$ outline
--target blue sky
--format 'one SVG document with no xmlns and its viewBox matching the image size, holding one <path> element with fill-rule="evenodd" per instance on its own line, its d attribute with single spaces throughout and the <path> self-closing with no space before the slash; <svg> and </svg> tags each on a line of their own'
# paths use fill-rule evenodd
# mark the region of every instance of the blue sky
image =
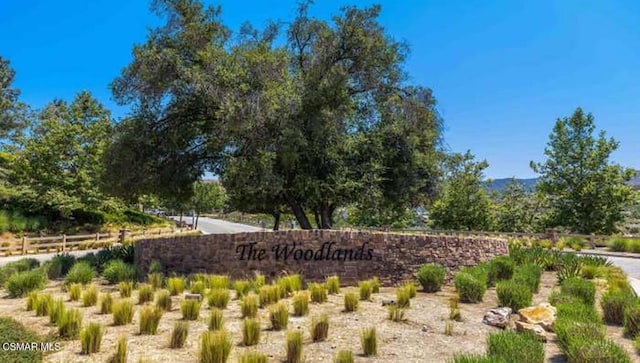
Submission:
<svg viewBox="0 0 640 363">
<path fill-rule="evenodd" d="M 406 66 L 411 82 L 432 88 L 439 102 L 439 109 L 446 123 L 445 140 L 452 151 L 471 150 L 478 158 L 487 159 L 491 165 L 486 174 L 490 177 L 532 177 L 529 160 L 543 160 L 543 150 L 556 117 L 569 116 L 578 105 L 595 115 L 597 126 L 622 143 L 613 157 L 614 162 L 640 169 L 640 12 L 640 0 L 557 0 L 519 1 L 509 0 L 477 1 L 415 0 L 365 1 L 318 0 L 311 10 L 313 14 L 325 18 L 337 12 L 341 5 L 366 5 L 379 2 L 383 7 L 381 22 L 391 35 L 410 44 L 412 52 Z M 38 108 L 55 98 L 70 99 L 82 89 L 89 90 L 112 110 L 116 118 L 126 115 L 128 109 L 114 105 L 108 85 L 130 61 L 132 45 L 145 41 L 147 29 L 162 22 L 149 9 L 149 2 L 142 0 L 31 0 L 17 1 L 1 0 L 0 5 L 0 54 L 10 60 L 17 73 L 15 85 L 22 90 L 22 99 Z M 224 23 L 236 31 L 245 20 L 261 27 L 270 19 L 288 20 L 293 16 L 296 4 L 295 0 L 225 1 L 214 2 L 222 6 Z"/>
</svg>

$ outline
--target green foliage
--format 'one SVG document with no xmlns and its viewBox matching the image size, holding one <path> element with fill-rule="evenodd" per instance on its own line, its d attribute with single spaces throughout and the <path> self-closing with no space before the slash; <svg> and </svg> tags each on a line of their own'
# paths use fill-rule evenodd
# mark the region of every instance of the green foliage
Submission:
<svg viewBox="0 0 640 363">
<path fill-rule="evenodd" d="M 77 309 L 68 309 L 63 312 L 60 317 L 57 324 L 59 336 L 63 338 L 69 338 L 74 339 L 78 336 L 82 323 L 82 313 Z"/>
<path fill-rule="evenodd" d="M 510 232 L 531 232 L 540 229 L 540 225 L 544 220 L 545 214 L 541 207 L 540 198 L 534 194 L 526 191 L 524 184 L 519 183 L 514 177 L 499 194 L 494 206 L 495 228 L 497 231 Z"/>
<path fill-rule="evenodd" d="M 122 298 L 126 298 L 131 297 L 132 292 L 133 288 L 133 283 L 130 281 L 123 281 L 118 284 L 118 290 Z"/>
<path fill-rule="evenodd" d="M 446 272 L 445 268 L 439 265 L 433 264 L 426 264 L 422 265 L 416 274 L 416 276 L 422 287 L 425 292 L 436 292 L 440 290 L 442 285 L 443 285 Z"/>
<path fill-rule="evenodd" d="M 209 322 L 208 326 L 209 330 L 219 330 L 223 329 L 224 325 L 224 321 L 223 314 L 222 310 L 215 308 L 213 308 L 210 315 Z"/>
<path fill-rule="evenodd" d="M 232 344 L 228 336 L 228 334 L 224 329 L 219 331 L 207 331 L 202 334 L 199 355 L 199 363 L 225 363 L 228 359 L 232 346 Z"/>
<path fill-rule="evenodd" d="M 339 276 L 330 276 L 332 277 L 328 277 L 326 282 L 327 290 L 328 294 L 338 294 L 340 290 L 340 281 Z"/>
<path fill-rule="evenodd" d="M 633 338 L 640 333 L 640 301 L 636 300 L 633 304 L 630 305 L 625 308 L 623 318 L 623 322 L 624 330 L 625 334 Z"/>
<path fill-rule="evenodd" d="M 171 294 L 166 290 L 160 290 L 156 295 L 156 301 L 155 303 L 156 307 L 157 307 L 166 311 L 171 311 L 172 307 L 172 301 Z"/>
<path fill-rule="evenodd" d="M 95 272 L 92 266 L 85 262 L 77 262 L 69 271 L 66 276 L 65 280 L 65 284 L 68 285 L 74 283 L 89 284 L 92 280 L 94 278 Z"/>
<path fill-rule="evenodd" d="M 266 285 L 259 288 L 259 295 L 260 307 L 264 307 L 277 302 L 281 298 L 283 291 L 279 285 Z"/>
<path fill-rule="evenodd" d="M 409 294 L 409 298 L 415 298 L 417 295 L 417 288 L 415 284 L 411 281 L 407 281 L 409 282 L 405 282 L 402 286 L 402 288 L 406 289 L 407 293 Z"/>
<path fill-rule="evenodd" d="M 153 286 L 149 284 L 140 284 L 138 288 L 138 304 L 142 304 L 153 301 L 155 292 Z"/>
<path fill-rule="evenodd" d="M 9 262 L 0 268 L 0 283 L 3 285 L 10 276 L 16 273 L 31 270 L 37 268 L 40 264 L 38 260 L 31 258 L 25 258 L 17 261 Z"/>
<path fill-rule="evenodd" d="M 31 311 L 36 309 L 38 304 L 38 300 L 40 292 L 38 291 L 32 291 L 27 295 L 26 302 L 26 309 L 27 311 Z"/>
<path fill-rule="evenodd" d="M 51 304 L 53 300 L 53 297 L 49 294 L 40 294 L 38 297 L 38 301 L 35 308 L 36 316 L 40 317 L 43 316 L 48 316 L 49 314 L 49 309 L 52 305 Z"/>
<path fill-rule="evenodd" d="M 208 287 L 211 289 L 217 289 L 215 288 L 223 289 L 227 289 L 230 287 L 230 283 L 229 276 L 225 275 L 210 275 L 208 281 Z"/>
<path fill-rule="evenodd" d="M 188 328 L 189 326 L 187 322 L 179 321 L 174 324 L 174 326 L 171 335 L 169 347 L 173 349 L 183 348 L 185 343 L 188 335 Z"/>
<path fill-rule="evenodd" d="M 520 309 L 531 305 L 533 294 L 529 287 L 521 284 L 516 281 L 504 281 L 497 284 L 496 291 L 500 305 L 502 306 L 509 307 L 514 311 L 518 311 Z"/>
<path fill-rule="evenodd" d="M 140 321 L 139 326 L 140 330 L 140 334 L 145 334 L 156 335 L 159 323 L 164 311 L 161 309 L 149 306 L 144 306 L 140 312 Z"/>
<path fill-rule="evenodd" d="M 134 312 L 134 307 L 132 302 L 128 299 L 122 299 L 124 300 L 115 301 L 112 305 L 113 325 L 118 326 L 129 324 L 131 323 L 133 318 Z"/>
<path fill-rule="evenodd" d="M 167 288 L 171 295 L 174 296 L 180 294 L 184 291 L 185 287 L 185 282 L 184 278 L 178 277 L 167 278 Z"/>
<path fill-rule="evenodd" d="M 80 299 L 82 292 L 82 285 L 78 283 L 74 283 L 69 286 L 69 297 L 70 301 L 77 301 Z"/>
<path fill-rule="evenodd" d="M 601 274 L 600 269 L 598 266 L 588 265 L 582 265 L 581 270 L 581 274 L 579 275 L 583 278 L 588 279 L 593 279 L 597 277 L 601 277 Z"/>
<path fill-rule="evenodd" d="M 93 285 L 91 285 L 87 287 L 87 289 L 82 293 L 82 297 L 83 307 L 86 307 L 95 306 L 98 300 L 98 290 L 97 286 Z"/>
<path fill-rule="evenodd" d="M 372 292 L 372 285 L 371 281 L 362 281 L 358 283 L 360 300 L 367 301 L 365 300 L 370 300 Z"/>
<path fill-rule="evenodd" d="M 323 314 L 323 315 L 312 318 L 310 332 L 313 342 L 319 342 L 324 341 L 328 338 L 329 321 L 327 315 Z"/>
<path fill-rule="evenodd" d="M 269 317 L 271 324 L 272 329 L 278 331 L 286 328 L 288 324 L 289 315 L 288 308 L 287 304 L 283 301 L 279 301 L 279 302 L 269 307 Z"/>
<path fill-rule="evenodd" d="M 267 356 L 261 353 L 257 352 L 249 352 L 240 356 L 238 360 L 238 363 L 268 363 L 269 361 Z"/>
<path fill-rule="evenodd" d="M 32 291 L 43 289 L 46 283 L 46 278 L 42 269 L 33 269 L 12 274 L 6 281 L 4 285 L 10 297 L 13 298 L 21 297 Z"/>
<path fill-rule="evenodd" d="M 393 321 L 396 322 L 401 322 L 405 320 L 405 309 L 395 305 L 390 305 L 388 308 L 388 319 Z"/>
<path fill-rule="evenodd" d="M 121 260 L 112 260 L 105 265 L 102 274 L 105 279 L 111 284 L 118 283 L 124 281 L 133 281 L 136 276 L 136 272 L 134 267 L 125 263 Z"/>
<path fill-rule="evenodd" d="M 182 316 L 184 320 L 197 320 L 199 316 L 200 308 L 200 301 L 193 299 L 188 300 L 183 300 L 181 303 L 181 310 Z"/>
<path fill-rule="evenodd" d="M 448 363 L 507 363 L 510 361 L 506 361 L 500 358 L 487 357 L 482 355 L 472 354 L 456 354 Z"/>
<path fill-rule="evenodd" d="M 569 317 L 559 316 L 555 322 L 553 328 L 561 348 L 566 351 L 577 342 L 588 340 L 598 340 L 604 338 L 606 330 L 604 326 L 596 322 L 575 321 Z"/>
<path fill-rule="evenodd" d="M 247 317 L 251 318 L 255 318 L 257 314 L 259 303 L 259 297 L 253 293 L 249 293 L 242 299 L 240 303 L 241 313 L 243 318 Z"/>
<path fill-rule="evenodd" d="M 561 262 L 557 270 L 557 277 L 558 283 L 562 284 L 564 280 L 568 279 L 577 278 L 580 276 L 582 266 L 580 261 L 577 257 L 572 259 L 567 259 Z"/>
<path fill-rule="evenodd" d="M 123 336 L 119 338 L 118 339 L 116 343 L 116 352 L 109 363 L 126 363 L 127 359 L 128 351 L 127 337 Z"/>
<path fill-rule="evenodd" d="M 410 290 L 405 287 L 401 287 L 396 290 L 396 302 L 399 308 L 409 308 L 410 306 L 410 302 L 411 294 Z"/>
<path fill-rule="evenodd" d="M 490 265 L 495 269 L 496 273 L 496 278 L 499 280 L 508 280 L 512 278 L 515 268 L 515 263 L 510 257 L 506 256 L 500 256 L 495 258 L 490 261 Z"/>
<path fill-rule="evenodd" d="M 322 303 L 326 302 L 328 298 L 326 288 L 324 284 L 316 283 L 310 283 L 308 286 L 309 292 L 310 290 L 311 301 L 315 303 Z"/>
<path fill-rule="evenodd" d="M 484 294 L 486 291 L 486 284 L 481 280 L 468 273 L 460 272 L 455 275 L 454 280 L 454 284 L 457 291 L 462 302 L 475 303 L 482 301 Z"/>
<path fill-rule="evenodd" d="M 112 312 L 113 297 L 112 297 L 111 293 L 107 293 L 103 294 L 100 300 L 100 313 L 103 314 L 111 314 Z"/>
<path fill-rule="evenodd" d="M 359 296 L 355 293 L 351 292 L 347 292 L 344 296 L 344 311 L 347 312 L 353 312 L 357 310 L 359 302 Z"/>
<path fill-rule="evenodd" d="M 225 309 L 227 306 L 230 299 L 230 295 L 228 289 L 216 288 L 212 288 L 207 297 L 208 299 L 208 303 L 209 307 L 213 307 L 221 309 Z"/>
<path fill-rule="evenodd" d="M 306 291 L 298 291 L 293 295 L 292 299 L 293 311 L 294 309 L 293 316 L 306 316 L 309 312 L 310 294 Z"/>
<path fill-rule="evenodd" d="M 361 343 L 363 351 L 364 356 L 368 357 L 377 355 L 377 336 L 375 327 L 369 327 L 371 328 L 366 328 L 361 331 Z"/>
<path fill-rule="evenodd" d="M 298 291 L 302 289 L 302 279 L 300 275 L 294 274 L 296 275 L 289 275 L 281 277 L 276 281 L 276 284 L 279 288 L 283 296 L 287 296 L 294 292 L 294 291 Z"/>
<path fill-rule="evenodd" d="M 601 323 L 601 319 L 599 315 L 594 306 L 585 304 L 579 300 L 573 300 L 566 303 L 559 303 L 556 305 L 557 311 L 557 316 L 568 319 L 573 321 L 589 323 Z"/>
<path fill-rule="evenodd" d="M 44 340 L 34 332 L 28 329 L 22 324 L 16 320 L 10 317 L 0 317 L 0 341 L 5 342 L 34 342 L 38 344 Z M 21 363 L 38 363 L 42 362 L 42 352 L 39 350 L 2 350 L 0 353 L 0 361 L 4 362 Z"/>
<path fill-rule="evenodd" d="M 372 290 L 371 288 L 372 293 L 379 293 L 380 287 L 381 287 L 381 283 L 378 277 L 377 276 L 373 276 L 370 281 L 372 286 Z"/>
<path fill-rule="evenodd" d="M 351 350 L 340 350 L 336 355 L 333 362 L 336 363 L 352 363 L 354 362 L 354 358 L 353 353 Z"/>
<path fill-rule="evenodd" d="M 630 363 L 631 359 L 623 348 L 612 341 L 608 339 L 601 338 L 596 340 L 575 340 L 568 348 L 566 353 L 569 361 L 579 363 L 594 363 L 605 362 Z"/>
<path fill-rule="evenodd" d="M 586 114 L 579 108 L 568 118 L 557 119 L 545 151 L 547 159 L 544 163 L 530 163 L 535 173 L 541 174 L 541 180 L 535 189 L 547 197 L 551 213 L 550 225 L 564 226 L 573 231 L 586 234 L 592 233 L 609 234 L 616 231 L 616 224 L 623 220 L 622 207 L 631 200 L 632 190 L 625 183 L 632 175 L 632 171 L 610 163 L 608 156 L 618 148 L 618 144 L 614 139 L 605 139 L 605 133 L 601 132 L 596 139 L 593 135 L 595 128 L 594 117 L 590 114 Z"/>
<path fill-rule="evenodd" d="M 536 265 L 532 264 L 526 264 L 517 267 L 513 275 L 512 280 L 517 283 L 527 286 L 532 292 L 538 292 L 541 279 L 542 271 L 540 267 Z"/>
<path fill-rule="evenodd" d="M 205 285 L 204 281 L 192 281 L 190 284 L 190 293 L 204 295 L 205 289 Z"/>
<path fill-rule="evenodd" d="M 234 289 L 236 292 L 236 299 L 239 299 L 248 294 L 251 289 L 251 282 L 247 280 L 238 280 L 234 281 Z"/>
<path fill-rule="evenodd" d="M 545 359 L 545 351 L 542 343 L 532 334 L 526 332 L 520 333 L 513 331 L 505 331 L 491 334 L 487 337 L 487 353 L 488 357 L 500 359 L 510 362 L 519 362 L 542 363 Z"/>
<path fill-rule="evenodd" d="M 602 308 L 604 321 L 610 324 L 615 324 L 620 325 L 623 323 L 624 313 L 625 309 L 633 304 L 635 300 L 635 298 L 632 293 L 625 291 L 608 291 L 601 297 L 600 303 Z"/>
<path fill-rule="evenodd" d="M 76 257 L 68 253 L 64 253 L 62 254 L 56 254 L 50 261 L 48 265 L 46 270 L 48 278 L 53 279 L 61 278 L 67 275 L 67 274 L 76 262 Z"/>
<path fill-rule="evenodd" d="M 244 318 L 242 326 L 242 344 L 245 346 L 252 346 L 258 344 L 261 332 L 260 325 L 259 321 L 255 319 L 249 318 Z"/>
<path fill-rule="evenodd" d="M 162 273 L 150 273 L 147 277 L 148 282 L 149 282 L 154 289 L 158 289 L 163 287 L 164 277 Z"/>
<path fill-rule="evenodd" d="M 551 305 L 556 306 L 563 303 L 567 304 L 576 303 L 583 303 L 580 299 L 574 296 L 568 294 L 564 294 L 559 291 L 555 291 L 550 294 L 550 295 L 548 300 Z"/>
<path fill-rule="evenodd" d="M 288 331 L 286 334 L 286 356 L 285 363 L 302 363 L 302 354 L 303 340 L 302 331 Z"/>
<path fill-rule="evenodd" d="M 101 324 L 97 323 L 91 323 L 83 328 L 80 333 L 81 349 L 81 354 L 90 354 L 99 352 L 104 332 Z"/>
<path fill-rule="evenodd" d="M 567 294 L 575 296 L 581 299 L 585 304 L 589 305 L 593 305 L 595 301 L 595 296 L 596 288 L 594 283 L 577 277 L 564 280 L 561 285 L 561 292 Z"/>
</svg>

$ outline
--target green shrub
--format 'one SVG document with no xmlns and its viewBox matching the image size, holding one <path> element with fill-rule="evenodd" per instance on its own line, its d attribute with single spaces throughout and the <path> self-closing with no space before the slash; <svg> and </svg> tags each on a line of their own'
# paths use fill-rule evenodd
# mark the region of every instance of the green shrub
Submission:
<svg viewBox="0 0 640 363">
<path fill-rule="evenodd" d="M 635 302 L 635 298 L 631 293 L 624 291 L 609 291 L 603 295 L 600 302 L 603 312 L 604 321 L 610 324 L 615 324 L 619 325 L 623 324 L 624 310 Z"/>
<path fill-rule="evenodd" d="M 500 305 L 502 306 L 509 307 L 514 311 L 518 311 L 520 309 L 531 305 L 533 295 L 531 290 L 526 286 L 514 281 L 504 281 L 497 284 L 496 291 Z"/>
<path fill-rule="evenodd" d="M 121 297 L 123 298 L 127 298 L 131 297 L 132 292 L 133 288 L 133 283 L 130 281 L 123 281 L 118 284 L 118 289 Z"/>
<path fill-rule="evenodd" d="M 99 352 L 104 331 L 102 325 L 97 323 L 91 323 L 80 331 L 81 350 L 81 354 L 90 354 Z"/>
<path fill-rule="evenodd" d="M 440 290 L 444 282 L 446 272 L 445 268 L 439 265 L 433 264 L 425 264 L 420 267 L 416 275 L 417 278 L 422 287 L 425 292 L 436 292 Z"/>
<path fill-rule="evenodd" d="M 618 252 L 623 252 L 627 250 L 627 245 L 629 241 L 623 238 L 617 237 L 610 239 L 608 243 L 608 246 L 611 251 Z"/>
<path fill-rule="evenodd" d="M 94 285 L 90 285 L 82 294 L 82 298 L 83 306 L 86 307 L 95 306 L 98 300 L 98 288 Z"/>
<path fill-rule="evenodd" d="M 118 326 L 129 324 L 131 323 L 133 318 L 134 312 L 134 308 L 133 304 L 129 299 L 115 301 L 112 305 L 113 325 Z"/>
<path fill-rule="evenodd" d="M 404 321 L 405 309 L 402 308 L 396 305 L 392 305 L 388 306 L 388 319 L 393 321 L 395 322 L 399 322 Z"/>
<path fill-rule="evenodd" d="M 181 303 L 181 308 L 182 316 L 184 320 L 197 320 L 199 316 L 200 306 L 201 306 L 200 301 L 193 299 L 183 300 Z"/>
<path fill-rule="evenodd" d="M 279 301 L 279 302 L 269 307 L 269 316 L 271 324 L 272 329 L 278 331 L 286 328 L 288 324 L 289 315 L 288 308 L 287 304 L 283 301 Z"/>
<path fill-rule="evenodd" d="M 230 286 L 229 277 L 226 275 L 210 275 L 209 278 L 208 283 L 208 287 L 211 289 L 228 289 Z"/>
<path fill-rule="evenodd" d="M 506 330 L 506 331 L 490 334 L 487 339 L 487 356 L 494 358 L 503 359 L 510 362 L 544 363 L 545 355 L 545 351 L 543 345 L 533 334 L 526 332 L 521 333 Z"/>
<path fill-rule="evenodd" d="M 40 262 L 33 258 L 24 258 L 17 261 L 9 262 L 0 268 L 0 285 L 3 285 L 10 276 L 18 272 L 28 271 L 36 268 L 40 266 Z"/>
<path fill-rule="evenodd" d="M 516 268 L 513 275 L 512 280 L 516 282 L 527 286 L 533 292 L 538 292 L 542 273 L 542 269 L 538 265 L 532 264 L 526 264 L 520 266 Z"/>
<path fill-rule="evenodd" d="M 447 362 L 452 363 L 508 363 L 512 362 L 501 359 L 497 358 L 487 357 L 483 355 L 473 354 L 456 354 L 452 359 Z"/>
<path fill-rule="evenodd" d="M 103 314 L 111 314 L 112 312 L 113 297 L 110 293 L 106 293 L 104 294 L 103 294 L 100 300 L 100 313 Z"/>
<path fill-rule="evenodd" d="M 240 304 L 242 317 L 244 318 L 248 317 L 249 318 L 255 318 L 257 314 L 259 302 L 258 296 L 252 293 L 249 293 L 241 300 Z"/>
<path fill-rule="evenodd" d="M 490 264 L 495 270 L 497 280 L 507 280 L 511 279 L 515 270 L 515 262 L 510 257 L 506 256 L 500 256 L 491 260 Z"/>
<path fill-rule="evenodd" d="M 281 294 L 281 290 L 280 286 L 276 285 L 267 285 L 260 287 L 259 292 L 259 301 L 260 307 L 264 307 L 274 303 L 278 301 L 282 295 Z"/>
<path fill-rule="evenodd" d="M 154 289 L 159 289 L 163 287 L 164 277 L 162 273 L 149 273 L 147 277 L 148 282 L 149 282 Z"/>
<path fill-rule="evenodd" d="M 583 340 L 593 340 L 604 339 L 606 330 L 604 326 L 596 322 L 589 322 L 577 321 L 564 317 L 560 316 L 554 323 L 553 329 L 556 334 L 556 337 L 560 346 L 564 351 L 568 350 L 570 346 L 575 345 L 575 342 Z"/>
<path fill-rule="evenodd" d="M 301 331 L 288 331 L 286 335 L 286 363 L 302 363 L 302 355 L 303 337 Z"/>
<path fill-rule="evenodd" d="M 50 261 L 47 266 L 46 272 L 49 279 L 56 279 L 64 277 L 69 272 L 72 267 L 76 262 L 76 258 L 72 255 L 68 253 L 61 254 L 56 254 Z"/>
<path fill-rule="evenodd" d="M 326 282 L 327 290 L 329 294 L 338 294 L 340 290 L 340 280 L 338 276 L 332 276 L 327 278 Z"/>
<path fill-rule="evenodd" d="M 327 340 L 329 325 L 328 316 L 323 314 L 322 316 L 312 318 L 310 331 L 313 342 L 318 342 Z"/>
<path fill-rule="evenodd" d="M 142 304 L 153 301 L 154 299 L 155 292 L 153 286 L 149 284 L 140 284 L 138 290 L 138 304 Z"/>
<path fill-rule="evenodd" d="M 372 292 L 372 285 L 371 281 L 362 281 L 358 283 L 359 290 L 360 300 L 370 300 Z"/>
<path fill-rule="evenodd" d="M 206 331 L 201 336 L 201 346 L 199 354 L 199 363 L 225 363 L 228 359 L 232 346 L 232 344 L 228 336 L 228 334 L 224 329 L 219 331 Z"/>
<path fill-rule="evenodd" d="M 596 340 L 575 340 L 574 343 L 569 346 L 566 352 L 569 362 L 582 363 L 596 363 L 605 362 L 626 363 L 630 363 L 631 359 L 623 348 L 608 339 L 601 338 Z"/>
<path fill-rule="evenodd" d="M 372 290 L 371 288 L 372 293 L 379 293 L 380 287 L 381 287 L 381 283 L 378 277 L 377 276 L 373 276 L 370 281 L 371 282 Z"/>
<path fill-rule="evenodd" d="M 236 299 L 239 299 L 243 297 L 247 294 L 248 294 L 251 289 L 251 282 L 247 280 L 236 280 L 234 283 L 234 289 L 236 293 Z"/>
<path fill-rule="evenodd" d="M 144 334 L 155 335 L 157 332 L 159 322 L 163 314 L 163 310 L 154 307 L 148 306 L 144 306 L 140 313 L 140 324 L 139 326 L 140 330 L 140 334 Z"/>
<path fill-rule="evenodd" d="M 245 346 L 252 346 L 258 344 L 261 332 L 260 325 L 259 321 L 255 319 L 251 318 L 246 318 L 243 320 L 242 331 L 242 344 Z"/>
<path fill-rule="evenodd" d="M 65 278 L 65 285 L 68 285 L 74 283 L 88 284 L 93 280 L 95 273 L 93 267 L 89 263 L 85 262 L 78 262 L 73 265 L 67 274 Z"/>
<path fill-rule="evenodd" d="M 80 328 L 82 324 L 82 316 L 81 312 L 77 309 L 68 309 L 62 313 L 57 324 L 59 336 L 65 338 L 70 338 L 75 339 L 78 335 Z"/>
<path fill-rule="evenodd" d="M 636 351 L 637 354 L 640 354 L 640 335 L 637 335 L 635 339 L 634 340 L 634 347 Z"/>
<path fill-rule="evenodd" d="M 133 281 L 136 276 L 136 272 L 134 267 L 125 263 L 121 260 L 117 259 L 108 262 L 104 267 L 102 274 L 105 279 L 111 284 L 118 283 L 124 281 Z"/>
<path fill-rule="evenodd" d="M 48 302 L 49 306 L 47 310 L 50 320 L 50 324 L 57 325 L 62 315 L 66 311 L 66 307 L 62 299 L 53 299 Z"/>
<path fill-rule="evenodd" d="M 171 295 L 174 296 L 183 293 L 183 292 L 185 288 L 185 282 L 184 278 L 178 277 L 167 278 L 167 288 Z"/>
<path fill-rule="evenodd" d="M 352 363 L 354 362 L 354 358 L 353 353 L 351 350 L 342 350 L 337 353 L 335 358 L 334 359 L 334 363 Z"/>
<path fill-rule="evenodd" d="M 489 280 L 489 264 L 479 264 L 472 267 L 464 267 L 457 273 L 465 273 L 471 276 L 479 282 L 486 287 L 492 286 Z"/>
<path fill-rule="evenodd" d="M 640 301 L 636 300 L 633 304 L 631 304 L 625 308 L 624 312 L 623 321 L 624 330 L 625 334 L 631 337 L 634 337 L 640 333 Z"/>
<path fill-rule="evenodd" d="M 227 307 L 230 297 L 229 290 L 220 288 L 214 288 L 209 292 L 208 297 L 208 303 L 209 307 L 214 308 L 224 309 Z"/>
<path fill-rule="evenodd" d="M 40 317 L 49 315 L 49 309 L 53 300 L 53 297 L 49 294 L 40 294 L 38 298 L 38 300 L 35 311 L 36 311 L 36 316 Z"/>
<path fill-rule="evenodd" d="M 292 314 L 295 316 L 303 316 L 307 315 L 309 311 L 309 307 L 310 297 L 308 291 L 297 291 L 293 296 L 292 301 L 294 313 Z"/>
<path fill-rule="evenodd" d="M 223 314 L 222 310 L 215 308 L 211 309 L 211 313 L 208 326 L 209 330 L 222 330 L 224 326 L 224 321 Z"/>
<path fill-rule="evenodd" d="M 397 289 L 396 294 L 396 302 L 399 308 L 406 308 L 410 307 L 410 299 L 411 295 L 409 290 L 403 287 L 401 287 Z"/>
<path fill-rule="evenodd" d="M 582 265 L 578 257 L 570 258 L 564 260 L 559 263 L 557 270 L 557 277 L 558 283 L 562 283 L 564 280 L 572 278 L 579 277 L 581 272 Z M 573 256 L 572 254 L 567 256 Z"/>
<path fill-rule="evenodd" d="M 583 303 L 582 300 L 574 296 L 567 294 L 562 293 L 559 291 L 553 291 L 550 295 L 548 299 L 549 303 L 554 306 L 556 306 L 563 303 L 567 304 L 574 303 Z"/>
<path fill-rule="evenodd" d="M 173 349 L 182 348 L 185 344 L 188 333 L 188 322 L 178 321 L 174 325 L 171 335 L 169 346 Z"/>
<path fill-rule="evenodd" d="M 327 292 L 324 284 L 316 283 L 312 283 L 308 285 L 308 288 L 310 292 L 311 297 L 311 301 L 315 303 L 322 303 L 326 302 L 328 298 L 327 296 Z"/>
<path fill-rule="evenodd" d="M 346 292 L 344 296 L 344 307 L 346 312 L 353 312 L 357 310 L 359 302 L 359 298 L 357 294 L 352 292 Z"/>
<path fill-rule="evenodd" d="M 44 288 L 46 281 L 45 275 L 41 269 L 35 269 L 15 273 L 7 279 L 4 285 L 8 293 L 9 297 L 13 298 L 22 297 L 28 293 L 35 290 L 40 290 Z"/>
<path fill-rule="evenodd" d="M 257 352 L 247 352 L 239 357 L 238 362 L 239 363 L 267 363 L 269 362 L 267 356 L 261 353 Z"/>
<path fill-rule="evenodd" d="M 82 292 L 82 285 L 78 283 L 74 283 L 69 286 L 69 297 L 70 301 L 77 301 L 80 299 Z"/>
<path fill-rule="evenodd" d="M 627 252 L 638 253 L 640 253 L 640 240 L 631 240 L 627 245 Z"/>
<path fill-rule="evenodd" d="M 486 291 L 486 284 L 481 280 L 479 280 L 475 277 L 467 273 L 460 272 L 455 275 L 454 282 L 455 287 L 459 294 L 460 300 L 463 302 L 474 303 L 481 302 Z"/>
<path fill-rule="evenodd" d="M 21 323 L 10 317 L 0 317 L 0 341 L 5 342 L 33 342 L 39 345 L 42 341 L 42 338 L 34 332 L 28 329 Z M 43 361 L 42 352 L 39 350 L 17 350 L 5 349 L 0 352 L 0 361 L 10 363 L 37 363 Z"/>
<path fill-rule="evenodd" d="M 584 303 L 589 305 L 593 305 L 595 301 L 595 296 L 596 288 L 594 283 L 583 279 L 578 277 L 575 277 L 564 280 L 561 285 L 561 292 L 567 294 L 580 298 Z"/>
<path fill-rule="evenodd" d="M 127 337 L 123 336 L 117 340 L 116 347 L 116 352 L 109 363 L 126 363 L 127 359 Z"/>
<path fill-rule="evenodd" d="M 375 327 L 369 327 L 371 328 L 366 328 L 361 331 L 361 343 L 363 351 L 364 356 L 377 356 L 377 338 L 376 331 Z"/>
<path fill-rule="evenodd" d="M 595 308 L 591 305 L 586 305 L 580 300 L 575 300 L 574 302 L 568 303 L 560 303 L 556 306 L 557 310 L 557 315 L 560 317 L 566 318 L 574 321 L 585 322 L 601 323 L 601 319 L 598 313 Z"/>
<path fill-rule="evenodd" d="M 156 297 L 155 306 L 166 311 L 171 311 L 172 307 L 172 300 L 171 295 L 168 290 L 162 290 L 157 293 Z"/>
<path fill-rule="evenodd" d="M 588 265 L 582 265 L 581 270 L 581 274 L 579 275 L 583 278 L 588 279 L 593 279 L 600 276 L 601 275 L 600 270 L 598 266 Z"/>
<path fill-rule="evenodd" d="M 204 281 L 192 281 L 190 285 L 190 293 L 204 295 L 205 289 L 205 285 Z"/>
</svg>

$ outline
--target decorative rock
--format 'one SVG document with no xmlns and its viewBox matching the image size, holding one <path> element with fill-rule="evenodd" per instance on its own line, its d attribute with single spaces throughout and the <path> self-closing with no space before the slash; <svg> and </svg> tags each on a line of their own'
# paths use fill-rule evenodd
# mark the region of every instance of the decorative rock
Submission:
<svg viewBox="0 0 640 363">
<path fill-rule="evenodd" d="M 422 332 L 428 332 L 428 327 L 423 325 L 422 328 Z"/>
<path fill-rule="evenodd" d="M 549 332 L 553 331 L 553 324 L 556 318 L 556 308 L 548 303 L 541 303 L 540 305 L 524 308 L 519 310 L 520 320 L 526 323 L 531 324 L 535 324 L 539 325 Z"/>
<path fill-rule="evenodd" d="M 397 303 L 395 300 L 390 299 L 386 299 L 382 301 L 382 306 L 393 305 L 395 306 Z"/>
<path fill-rule="evenodd" d="M 533 332 L 538 339 L 543 342 L 547 342 L 547 334 L 545 330 L 542 326 L 535 324 L 531 324 L 520 321 L 516 321 L 515 323 L 515 327 L 517 331 L 528 331 Z"/>
<path fill-rule="evenodd" d="M 504 329 L 508 325 L 510 320 L 510 316 L 512 309 L 508 307 L 502 307 L 498 308 L 492 309 L 483 317 L 483 323 L 493 326 L 499 327 Z"/>
<path fill-rule="evenodd" d="M 188 293 L 186 294 L 185 295 L 185 300 L 201 300 L 202 298 L 201 294 L 196 294 Z"/>
</svg>

